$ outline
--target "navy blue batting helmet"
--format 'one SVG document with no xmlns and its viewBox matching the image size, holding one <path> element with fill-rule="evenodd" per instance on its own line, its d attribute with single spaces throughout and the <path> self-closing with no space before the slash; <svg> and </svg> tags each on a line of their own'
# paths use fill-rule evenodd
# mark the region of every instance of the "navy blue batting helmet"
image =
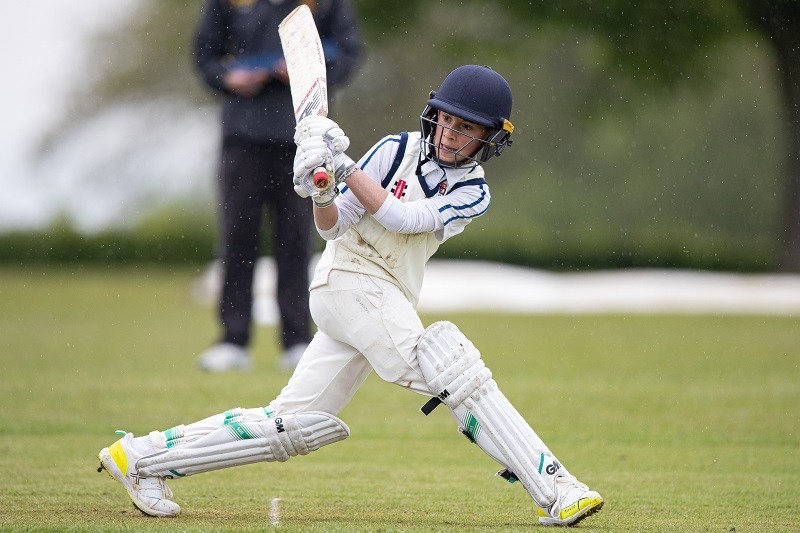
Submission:
<svg viewBox="0 0 800 533">
<path fill-rule="evenodd" d="M 480 162 L 484 162 L 494 155 L 500 156 L 506 145 L 511 145 L 510 136 L 514 128 L 510 120 L 512 105 L 512 94 L 509 84 L 501 75 L 489 67 L 476 65 L 465 65 L 455 69 L 445 78 L 438 91 L 431 92 L 430 97 L 421 116 L 421 122 L 423 149 L 429 157 L 435 157 L 435 148 L 432 144 L 435 127 L 440 126 L 437 121 L 437 109 L 465 120 L 490 128 L 489 134 L 482 140 L 483 145 L 470 160 Z"/>
</svg>

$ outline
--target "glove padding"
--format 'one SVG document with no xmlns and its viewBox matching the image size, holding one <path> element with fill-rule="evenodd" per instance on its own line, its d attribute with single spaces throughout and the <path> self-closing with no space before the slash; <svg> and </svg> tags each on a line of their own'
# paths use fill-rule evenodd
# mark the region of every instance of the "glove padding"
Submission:
<svg viewBox="0 0 800 533">
<path fill-rule="evenodd" d="M 294 142 L 298 145 L 307 139 L 317 137 L 323 137 L 326 141 L 333 155 L 344 152 L 349 148 L 350 140 L 336 122 L 326 117 L 318 115 L 309 115 L 301 120 L 296 127 L 294 138 Z"/>
<path fill-rule="evenodd" d="M 313 173 L 316 168 L 322 167 L 332 173 L 332 163 L 333 157 L 325 141 L 320 137 L 316 137 L 307 139 L 298 144 L 294 161 L 293 170 L 295 178 L 302 180 Z"/>
<path fill-rule="evenodd" d="M 313 171 L 320 167 L 324 168 L 329 174 L 333 174 L 332 162 L 333 158 L 325 141 L 320 136 L 303 140 L 299 144 L 295 155 L 293 183 L 295 192 L 302 198 L 310 197 L 320 207 L 328 207 L 338 195 L 340 190 L 335 186 L 339 183 L 334 179 L 330 180 L 328 186 L 324 189 L 319 189 L 313 184 Z"/>
<path fill-rule="evenodd" d="M 334 153 L 332 159 L 332 166 L 336 183 L 337 185 L 342 182 L 356 170 L 356 164 L 346 153 Z"/>
<path fill-rule="evenodd" d="M 310 196 L 314 202 L 318 207 L 327 207 L 332 204 L 335 199 L 339 194 L 339 190 L 334 180 L 331 180 L 330 185 L 324 190 L 317 189 L 313 182 L 313 176 L 310 174 L 303 178 L 294 177 L 293 179 L 295 192 L 302 198 L 306 198 Z"/>
</svg>

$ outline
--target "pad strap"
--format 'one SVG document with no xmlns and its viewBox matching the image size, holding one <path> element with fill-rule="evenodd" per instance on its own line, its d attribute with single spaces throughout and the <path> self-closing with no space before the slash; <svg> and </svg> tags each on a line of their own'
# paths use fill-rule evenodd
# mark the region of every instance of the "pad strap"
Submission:
<svg viewBox="0 0 800 533">
<path fill-rule="evenodd" d="M 427 416 L 438 406 L 443 403 L 441 399 L 437 397 L 433 397 L 425 403 L 420 409 L 421 412 Z"/>
</svg>

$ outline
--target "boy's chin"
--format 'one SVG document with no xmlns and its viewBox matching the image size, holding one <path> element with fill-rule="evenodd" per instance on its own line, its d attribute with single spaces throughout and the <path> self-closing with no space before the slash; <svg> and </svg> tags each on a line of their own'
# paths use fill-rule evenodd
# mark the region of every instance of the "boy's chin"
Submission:
<svg viewBox="0 0 800 533">
<path fill-rule="evenodd" d="M 442 163 L 450 165 L 454 165 L 463 162 L 463 161 L 454 154 L 450 152 L 440 151 L 439 154 L 438 160 Z"/>
</svg>

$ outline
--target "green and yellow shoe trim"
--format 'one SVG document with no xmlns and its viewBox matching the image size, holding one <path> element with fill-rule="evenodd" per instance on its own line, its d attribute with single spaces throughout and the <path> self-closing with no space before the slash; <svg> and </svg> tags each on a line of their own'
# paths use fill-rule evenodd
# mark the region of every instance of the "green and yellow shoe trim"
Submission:
<svg viewBox="0 0 800 533">
<path fill-rule="evenodd" d="M 565 522 L 576 515 L 581 515 L 569 525 L 573 525 L 597 512 L 602 508 L 604 501 L 600 496 L 594 498 L 582 498 L 573 504 L 561 510 L 557 518 Z M 549 513 L 536 505 L 537 516 L 547 518 L 553 518 Z"/>
</svg>

